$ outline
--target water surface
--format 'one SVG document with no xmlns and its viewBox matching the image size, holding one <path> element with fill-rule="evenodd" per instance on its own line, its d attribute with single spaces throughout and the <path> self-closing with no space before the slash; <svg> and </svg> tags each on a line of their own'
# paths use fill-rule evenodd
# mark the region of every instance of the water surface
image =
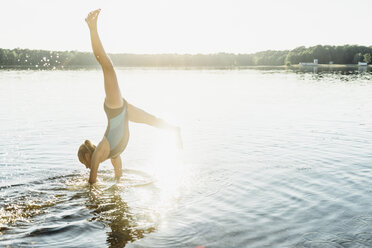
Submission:
<svg viewBox="0 0 372 248">
<path fill-rule="evenodd" d="M 106 117 L 103 110 L 104 95 L 101 70 L 43 71 L 0 71 L 0 246 L 27 247 L 191 247 L 202 245 L 209 247 L 372 247 L 371 141 L 372 137 L 372 75 L 366 71 L 330 71 L 246 70 L 184 70 L 118 69 L 117 73 L 123 95 L 129 102 L 182 127 L 184 142 L 184 151 L 177 151 L 173 135 L 144 125 L 131 124 L 131 141 L 122 156 L 125 175 L 119 183 L 114 180 L 112 167 L 108 161 L 101 165 L 96 186 L 87 184 L 88 173 L 76 158 L 77 148 L 86 138 L 96 143 L 102 138 L 106 125 Z"/>
</svg>

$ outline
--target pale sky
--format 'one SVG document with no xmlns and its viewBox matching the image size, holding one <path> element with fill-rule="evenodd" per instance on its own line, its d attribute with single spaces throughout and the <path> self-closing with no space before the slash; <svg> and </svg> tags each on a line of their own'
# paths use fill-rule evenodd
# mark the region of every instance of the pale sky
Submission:
<svg viewBox="0 0 372 248">
<path fill-rule="evenodd" d="M 219 52 L 240 53 L 250 53 L 265 50 L 277 50 L 292 49 L 299 46 L 358 44 L 372 46 L 372 33 L 368 25 L 372 4 L 371 0 L 257 0 L 85 0 L 10 0 L 1 2 L 0 25 L 0 48 L 27 48 L 31 49 L 91 51 L 88 28 L 83 20 L 89 11 L 98 8 L 102 9 L 98 26 L 102 41 L 107 52 L 116 53 L 215 53 Z"/>
</svg>

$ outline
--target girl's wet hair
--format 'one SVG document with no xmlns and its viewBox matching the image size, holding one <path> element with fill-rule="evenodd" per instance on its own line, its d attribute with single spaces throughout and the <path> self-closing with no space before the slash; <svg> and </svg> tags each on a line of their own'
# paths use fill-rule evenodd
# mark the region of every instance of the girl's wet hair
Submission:
<svg viewBox="0 0 372 248">
<path fill-rule="evenodd" d="M 85 155 L 87 152 L 92 156 L 94 151 L 96 148 L 96 146 L 92 144 L 90 140 L 85 140 L 85 142 L 79 147 L 78 154 L 79 161 L 84 164 L 85 161 L 86 163 Z"/>
</svg>

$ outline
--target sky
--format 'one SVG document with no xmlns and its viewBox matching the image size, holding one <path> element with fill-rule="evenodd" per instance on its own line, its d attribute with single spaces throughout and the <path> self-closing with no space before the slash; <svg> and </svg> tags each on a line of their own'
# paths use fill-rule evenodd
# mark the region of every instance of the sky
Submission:
<svg viewBox="0 0 372 248">
<path fill-rule="evenodd" d="M 368 26 L 372 1 L 368 0 L 263 0 L 104 0 L 13 0 L 1 1 L 0 28 L 0 48 L 22 48 L 66 51 L 64 50 L 91 51 L 88 28 L 84 20 L 89 11 L 98 8 L 102 9 L 98 22 L 98 28 L 105 50 L 110 53 L 177 53 L 181 54 L 212 53 L 224 52 L 231 53 L 250 53 L 266 50 L 281 50 L 292 49 L 299 46 L 356 44 L 368 46 L 372 45 L 372 33 Z"/>
</svg>

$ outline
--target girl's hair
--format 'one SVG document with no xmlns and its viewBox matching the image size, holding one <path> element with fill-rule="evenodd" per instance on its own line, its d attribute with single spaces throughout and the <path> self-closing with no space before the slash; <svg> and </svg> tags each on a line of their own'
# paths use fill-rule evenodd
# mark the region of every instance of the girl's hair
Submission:
<svg viewBox="0 0 372 248">
<path fill-rule="evenodd" d="M 78 154 L 79 161 L 82 163 L 86 162 L 85 155 L 87 152 L 91 154 L 89 155 L 92 156 L 94 151 L 96 147 L 96 146 L 92 144 L 90 140 L 85 140 L 85 142 L 79 147 Z"/>
</svg>

